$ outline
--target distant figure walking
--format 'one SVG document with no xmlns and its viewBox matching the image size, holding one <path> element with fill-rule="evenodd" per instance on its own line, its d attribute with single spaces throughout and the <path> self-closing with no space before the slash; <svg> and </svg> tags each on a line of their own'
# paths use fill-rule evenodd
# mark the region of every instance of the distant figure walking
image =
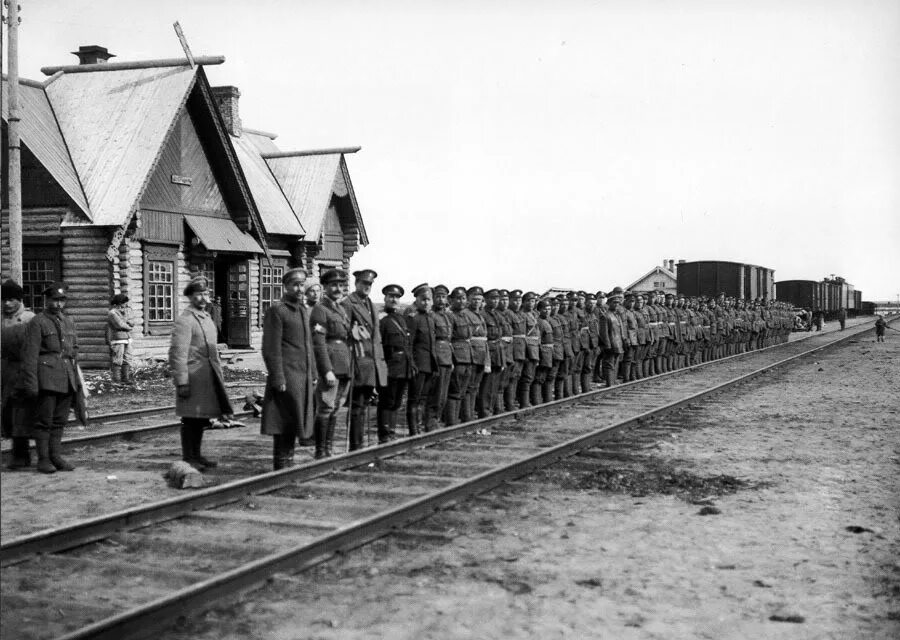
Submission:
<svg viewBox="0 0 900 640">
<path fill-rule="evenodd" d="M 875 322 L 876 336 L 876 342 L 884 342 L 885 328 L 887 324 L 882 315 L 878 315 Z"/>
<path fill-rule="evenodd" d="M 840 325 L 840 329 L 842 332 L 845 328 L 847 317 L 847 308 L 841 308 L 838 313 L 838 318 Z"/>
<path fill-rule="evenodd" d="M 815 323 L 817 332 L 822 330 L 823 326 L 824 316 L 824 312 L 819 310 L 815 312 Z"/>
</svg>

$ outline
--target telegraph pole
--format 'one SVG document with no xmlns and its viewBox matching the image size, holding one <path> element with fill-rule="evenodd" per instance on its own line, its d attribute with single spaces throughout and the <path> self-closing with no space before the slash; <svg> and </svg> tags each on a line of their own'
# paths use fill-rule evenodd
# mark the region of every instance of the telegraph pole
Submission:
<svg viewBox="0 0 900 640">
<path fill-rule="evenodd" d="M 8 179 L 10 266 L 10 277 L 20 285 L 22 281 L 22 213 L 21 190 L 21 164 L 19 130 L 19 88 L 18 65 L 18 43 L 19 9 L 18 0 L 7 0 L 8 4 L 7 24 L 8 32 L 8 140 L 9 155 Z"/>
</svg>

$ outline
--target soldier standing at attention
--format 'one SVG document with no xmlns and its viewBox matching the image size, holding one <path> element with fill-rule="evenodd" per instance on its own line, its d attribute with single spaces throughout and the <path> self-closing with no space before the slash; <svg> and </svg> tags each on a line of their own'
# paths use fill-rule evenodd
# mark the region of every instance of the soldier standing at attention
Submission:
<svg viewBox="0 0 900 640">
<path fill-rule="evenodd" d="M 207 311 L 210 301 L 207 278 L 200 276 L 191 280 L 183 292 L 190 302 L 189 307 L 182 312 L 176 320 L 169 350 L 169 362 L 176 388 L 176 415 L 181 416 L 181 431 L 182 459 L 201 471 L 218 466 L 215 461 L 205 458 L 201 452 L 202 441 L 204 430 L 213 418 L 230 417 L 233 413 L 225 385 L 217 347 L 218 332 L 210 315 Z"/>
<path fill-rule="evenodd" d="M 293 268 L 285 272 L 282 278 L 283 297 L 266 311 L 263 328 L 262 354 L 268 374 L 261 423 L 261 433 L 273 436 L 273 470 L 294 466 L 295 445 L 299 437 L 301 442 L 309 441 L 313 435 L 315 382 L 316 372 L 308 310 L 303 303 L 303 294 L 306 272 L 300 268 Z"/>
<path fill-rule="evenodd" d="M 310 312 L 313 348 L 317 365 L 316 410 L 314 429 L 316 459 L 331 456 L 338 411 L 346 399 L 350 389 L 352 368 L 349 341 L 351 321 L 340 301 L 344 295 L 342 291 L 347 276 L 342 270 L 330 269 L 321 276 L 324 294 L 320 302 Z"/>
<path fill-rule="evenodd" d="M 492 412 L 496 415 L 513 409 L 512 405 L 506 405 L 505 400 L 506 389 L 509 383 L 514 363 L 513 351 L 512 324 L 508 316 L 510 295 L 508 290 L 500 289 L 497 307 L 495 313 L 501 331 L 500 344 L 503 362 L 503 368 L 497 382 L 497 387 L 492 406 Z"/>
<path fill-rule="evenodd" d="M 597 352 L 594 364 L 593 381 L 597 383 L 603 383 L 602 366 L 603 354 L 603 350 L 600 344 L 599 333 L 599 328 L 600 316 L 605 314 L 607 309 L 607 296 L 602 290 L 596 292 L 596 305 L 594 311 L 598 324 L 598 343 Z"/>
<path fill-rule="evenodd" d="M 467 290 L 468 308 L 464 310 L 472 331 L 470 338 L 472 357 L 472 369 L 465 400 L 463 404 L 461 417 L 463 422 L 471 421 L 475 418 L 477 401 L 481 387 L 483 377 L 491 372 L 491 356 L 488 350 L 487 339 L 487 330 L 482 313 L 482 306 L 484 302 L 484 293 L 482 287 L 474 286 Z"/>
<path fill-rule="evenodd" d="M 583 319 L 586 325 L 583 335 L 587 337 L 583 344 L 583 353 L 582 366 L 580 374 L 580 389 L 582 393 L 590 392 L 591 388 L 599 341 L 599 324 L 596 313 L 596 295 L 585 292 L 584 299 Z"/>
<path fill-rule="evenodd" d="M 500 377 L 505 367 L 505 357 L 503 351 L 501 339 L 501 324 L 497 312 L 497 305 L 500 297 L 498 289 L 491 289 L 484 294 L 485 305 L 480 314 L 485 327 L 487 342 L 487 347 L 490 358 L 490 371 L 486 371 L 482 378 L 476 403 L 476 412 L 479 418 L 484 418 L 490 416 L 494 407 L 495 398 L 498 394 Z"/>
<path fill-rule="evenodd" d="M 617 295 L 613 294 L 608 299 L 607 307 L 604 312 L 599 315 L 599 334 L 601 346 L 603 351 L 602 374 L 607 387 L 615 386 L 619 361 L 624 351 L 624 345 L 622 339 L 622 326 L 618 315 L 615 310 L 618 305 Z"/>
<path fill-rule="evenodd" d="M 531 405 L 538 405 L 552 400 L 552 391 L 553 383 L 550 377 L 554 364 L 555 356 L 554 333 L 553 328 L 549 320 L 551 303 L 547 300 L 543 299 L 537 302 L 537 314 L 536 325 L 540 340 L 538 361 L 536 367 L 534 381 L 531 388 Z"/>
<path fill-rule="evenodd" d="M 127 306 L 129 299 L 127 295 L 120 293 L 114 295 L 110 300 L 111 307 L 107 315 L 107 323 L 106 336 L 110 351 L 111 367 L 111 379 L 113 383 L 132 384 L 132 354 L 130 333 L 133 327 L 133 322 L 129 316 Z"/>
<path fill-rule="evenodd" d="M 543 401 L 548 402 L 562 398 L 562 384 L 557 384 L 560 374 L 560 370 L 563 366 L 565 361 L 565 331 L 562 319 L 559 314 L 560 302 L 560 296 L 549 299 L 549 313 L 547 319 L 551 327 L 553 342 L 553 362 L 550 370 L 547 374 L 543 391 Z"/>
<path fill-rule="evenodd" d="M 570 325 L 573 335 L 573 358 L 572 369 L 570 373 L 570 387 L 572 395 L 577 395 L 583 392 L 581 388 L 581 375 L 585 358 L 589 349 L 589 336 L 588 327 L 584 310 L 585 296 L 584 290 L 569 294 L 569 315 Z"/>
<path fill-rule="evenodd" d="M 349 450 L 353 451 L 363 447 L 363 441 L 367 426 L 367 406 L 377 395 L 377 389 L 387 383 L 387 372 L 384 360 L 376 312 L 369 296 L 377 273 L 369 268 L 353 272 L 355 280 L 354 289 L 341 303 L 350 322 L 350 336 L 353 360 L 349 444 Z"/>
<path fill-rule="evenodd" d="M 538 318 L 534 308 L 535 301 L 537 294 L 533 292 L 523 293 L 521 307 L 518 312 L 524 325 L 524 336 L 525 357 L 521 365 L 521 372 L 517 386 L 517 395 L 520 408 L 526 408 L 532 405 L 532 389 L 540 356 L 540 333 L 538 327 Z M 515 335 L 514 337 L 514 354 L 515 352 Z"/>
<path fill-rule="evenodd" d="M 659 338 L 659 328 L 658 317 L 655 305 L 656 299 L 656 291 L 649 291 L 646 297 L 646 303 L 642 310 L 647 321 L 648 329 L 648 340 L 645 376 L 652 376 L 657 374 L 656 367 L 656 361 L 657 349 Z"/>
<path fill-rule="evenodd" d="M 686 365 L 690 347 L 691 336 L 688 324 L 688 318 L 685 307 L 686 300 L 684 294 L 679 294 L 674 308 L 678 325 L 678 332 L 680 335 L 680 340 L 676 356 L 676 368 L 682 368 Z"/>
<path fill-rule="evenodd" d="M 473 362 L 471 339 L 473 328 L 466 312 L 467 293 L 464 287 L 455 287 L 451 293 L 449 317 L 451 321 L 451 344 L 453 356 L 453 367 L 451 371 L 448 391 L 447 402 L 444 412 L 444 421 L 447 426 L 457 425 L 460 421 L 461 405 L 465 400 L 468 389 L 473 367 Z M 462 418 L 467 420 L 472 418 Z"/>
<path fill-rule="evenodd" d="M 384 297 L 384 315 L 378 323 L 387 370 L 387 382 L 379 390 L 379 394 L 376 420 L 379 444 L 387 442 L 395 436 L 396 413 L 402 405 L 403 397 L 410 380 L 414 374 L 410 333 L 405 320 L 397 311 L 399 299 L 406 293 L 401 286 L 394 284 L 385 286 L 382 290 Z M 409 435 L 416 435 L 410 428 Z"/>
<path fill-rule="evenodd" d="M 504 408 L 508 411 L 514 410 L 517 400 L 522 404 L 517 392 L 526 357 L 526 321 L 525 314 L 521 311 L 523 291 L 516 289 L 508 292 L 507 308 L 503 309 L 506 322 L 510 329 L 511 333 L 507 349 L 508 357 L 507 380 L 502 391 Z M 501 296 L 501 306 L 504 301 Z"/>
<path fill-rule="evenodd" d="M 435 324 L 432 312 L 433 296 L 431 288 L 426 284 L 420 284 L 413 289 L 414 301 L 414 312 L 406 318 L 411 341 L 414 372 L 409 384 L 407 400 L 407 423 L 411 436 L 420 433 L 424 429 L 425 410 L 432 381 L 437 369 L 435 354 Z"/>
<path fill-rule="evenodd" d="M 443 417 L 449 393 L 449 387 L 453 366 L 453 352 L 451 343 L 452 329 L 452 318 L 448 309 L 449 299 L 449 289 L 444 285 L 440 284 L 433 288 L 434 304 L 432 313 L 435 329 L 435 339 L 434 354 L 437 367 L 428 395 L 428 403 L 426 408 L 425 423 L 426 432 L 439 428 L 439 422 Z"/>
<path fill-rule="evenodd" d="M 569 306 L 567 297 L 562 294 L 557 295 L 558 307 L 556 314 L 563 335 L 562 340 L 564 357 L 558 369 L 555 384 L 555 392 L 556 400 L 571 396 L 571 383 L 570 376 L 574 358 L 572 326 L 569 321 L 568 310 Z"/>
<path fill-rule="evenodd" d="M 624 311 L 619 317 L 624 318 L 623 327 L 623 339 L 626 343 L 624 351 L 623 362 L 623 381 L 628 382 L 637 379 L 636 372 L 640 345 L 639 340 L 637 318 L 634 312 L 635 298 L 634 294 L 628 293 L 625 297 L 623 305 Z"/>
<path fill-rule="evenodd" d="M 13 470 L 31 466 L 31 459 L 29 441 L 32 436 L 33 417 L 30 403 L 25 402 L 15 385 L 21 381 L 23 362 L 23 350 L 26 337 L 27 324 L 36 315 L 23 306 L 24 291 L 14 280 L 6 280 L 0 287 L 0 299 L 2 299 L 2 335 L 0 335 L 0 349 L 2 349 L 2 364 L 0 364 L 0 393 L 2 393 L 2 412 L 0 416 L 3 437 L 12 439 L 11 461 L 8 468 Z"/>
<path fill-rule="evenodd" d="M 649 375 L 647 363 L 647 356 L 649 348 L 650 338 L 649 315 L 646 310 L 645 305 L 645 299 L 643 295 L 637 294 L 634 299 L 634 304 L 633 313 L 636 321 L 637 329 L 637 340 L 638 344 L 635 355 L 634 376 L 637 379 L 641 379 Z"/>
<path fill-rule="evenodd" d="M 75 468 L 60 456 L 63 430 L 68 421 L 70 409 L 82 390 L 76 364 L 78 344 L 74 322 L 63 313 L 68 298 L 65 285 L 55 283 L 43 290 L 44 300 L 44 310 L 33 317 L 27 324 L 23 346 L 21 377 L 19 384 L 26 398 L 36 398 L 33 436 L 35 440 L 38 454 L 37 470 L 43 473 L 53 473 L 57 471 L 71 471 Z"/>
</svg>

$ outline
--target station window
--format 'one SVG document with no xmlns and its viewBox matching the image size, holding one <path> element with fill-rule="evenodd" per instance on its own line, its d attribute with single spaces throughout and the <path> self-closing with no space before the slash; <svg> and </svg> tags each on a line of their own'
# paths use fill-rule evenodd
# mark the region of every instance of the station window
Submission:
<svg viewBox="0 0 900 640">
<path fill-rule="evenodd" d="M 260 268 L 260 311 L 261 317 L 264 317 L 265 313 L 273 304 L 281 299 L 283 292 L 282 279 L 286 269 L 286 265 L 284 261 L 274 260 L 271 267 L 267 262 L 263 263 Z"/>
<path fill-rule="evenodd" d="M 176 286 L 177 282 L 177 247 L 167 246 L 144 245 L 144 321 L 146 333 L 150 335 L 167 335 L 171 333 L 177 310 Z"/>
<path fill-rule="evenodd" d="M 57 268 L 57 261 L 51 258 L 43 259 L 26 259 L 22 261 L 23 305 L 27 308 L 37 313 L 43 310 L 43 298 L 42 291 L 48 286 L 54 282 Z"/>
</svg>

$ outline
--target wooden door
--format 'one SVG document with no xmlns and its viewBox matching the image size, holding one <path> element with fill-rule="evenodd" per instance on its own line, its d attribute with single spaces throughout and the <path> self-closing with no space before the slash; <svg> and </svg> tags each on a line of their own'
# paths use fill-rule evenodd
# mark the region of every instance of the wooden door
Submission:
<svg viewBox="0 0 900 640">
<path fill-rule="evenodd" d="M 250 276 L 249 261 L 242 260 L 231 264 L 228 268 L 227 301 L 227 309 L 224 320 L 227 325 L 227 343 L 230 348 L 245 348 L 250 347 Z"/>
</svg>

